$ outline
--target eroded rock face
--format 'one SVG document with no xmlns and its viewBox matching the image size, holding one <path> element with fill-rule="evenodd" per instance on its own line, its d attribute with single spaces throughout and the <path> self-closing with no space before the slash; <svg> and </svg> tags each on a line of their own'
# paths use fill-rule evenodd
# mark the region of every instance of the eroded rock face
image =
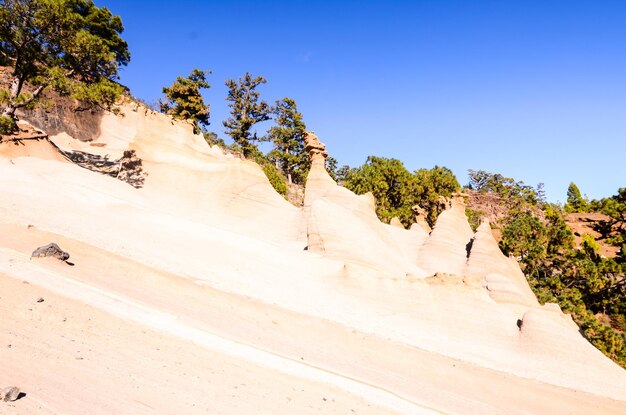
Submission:
<svg viewBox="0 0 626 415">
<path fill-rule="evenodd" d="M 458 196 L 446 201 L 448 208 L 440 214 L 431 233 L 419 251 L 418 265 L 431 274 L 439 272 L 457 275 L 464 275 L 468 252 L 471 248 L 471 242 L 474 234 L 467 220 L 462 197 Z"/>
<path fill-rule="evenodd" d="M 44 103 L 49 103 L 49 105 L 38 105 L 34 109 L 24 110 L 20 115 L 36 127 L 47 132 L 50 136 L 62 133 L 66 133 L 79 140 L 84 141 L 93 141 L 100 133 L 100 122 L 104 114 L 104 110 L 91 106 L 88 107 L 74 100 L 53 94 L 50 94 L 44 98 Z"/>
<path fill-rule="evenodd" d="M 497 302 L 516 303 L 529 306 L 538 306 L 538 302 L 530 288 L 523 273 L 514 259 L 506 257 L 501 251 L 491 231 L 489 221 L 485 220 L 481 224 L 474 235 L 471 249 L 467 263 L 466 274 L 480 276 L 485 278 L 487 288 L 491 297 Z"/>
<path fill-rule="evenodd" d="M 311 161 L 321 160 L 325 161 L 328 156 L 328 154 L 325 148 L 325 144 L 321 143 L 317 137 L 314 132 L 307 132 L 305 138 L 305 150 L 307 151 Z"/>
<path fill-rule="evenodd" d="M 119 159 L 112 159 L 107 155 L 103 156 L 86 152 L 73 150 L 75 151 L 61 151 L 67 158 L 76 164 L 86 169 L 110 176 L 127 183 L 136 188 L 142 188 L 144 184 L 147 174 L 143 168 L 143 163 L 142 159 L 138 157 L 135 150 L 126 150 Z"/>
</svg>

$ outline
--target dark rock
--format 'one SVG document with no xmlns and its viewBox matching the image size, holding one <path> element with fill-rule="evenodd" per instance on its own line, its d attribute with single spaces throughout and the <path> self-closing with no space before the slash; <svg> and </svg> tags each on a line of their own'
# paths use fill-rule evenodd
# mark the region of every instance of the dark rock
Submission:
<svg viewBox="0 0 626 415">
<path fill-rule="evenodd" d="M 51 243 L 47 245 L 38 248 L 32 253 L 31 258 L 36 257 L 54 257 L 62 261 L 67 261 L 71 255 L 69 253 L 64 251 L 55 243 Z"/>
</svg>

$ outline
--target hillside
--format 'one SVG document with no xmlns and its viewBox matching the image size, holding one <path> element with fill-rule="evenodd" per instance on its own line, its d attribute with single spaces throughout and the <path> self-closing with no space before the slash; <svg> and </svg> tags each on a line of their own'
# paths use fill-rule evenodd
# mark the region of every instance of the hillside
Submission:
<svg viewBox="0 0 626 415">
<path fill-rule="evenodd" d="M 312 133 L 306 139 L 312 164 L 301 209 L 276 194 L 259 166 L 210 146 L 186 124 L 127 101 L 118 113 L 85 114 L 90 131 L 75 135 L 82 110 L 63 117 L 54 112 L 21 114 L 24 120 L 50 134 L 47 138 L 17 140 L 4 136 L 0 146 L 0 306 L 1 387 L 17 385 L 26 395 L 13 403 L 0 402 L 0 413 L 52 414 L 168 413 L 505 414 L 614 414 L 626 412 L 626 372 L 589 344 L 569 317 L 553 304 L 539 305 L 517 263 L 501 253 L 486 221 L 474 232 L 467 221 L 463 197 L 452 197 L 430 234 L 417 225 L 409 230 L 379 222 L 371 195 L 358 196 L 335 183 L 324 169 L 326 149 Z M 36 248 L 53 242 L 70 254 L 71 265 L 53 258 L 30 258 Z"/>
<path fill-rule="evenodd" d="M 620 248 L 610 244 L 605 240 L 609 237 L 615 236 L 617 232 L 610 232 L 607 236 L 603 235 L 598 230 L 602 223 L 609 221 L 609 217 L 604 214 L 597 212 L 586 212 L 584 213 L 570 213 L 564 216 L 566 224 L 572 232 L 574 237 L 574 246 L 579 249 L 583 241 L 582 236 L 585 234 L 592 236 L 598 244 L 600 248 L 600 254 L 608 258 L 616 258 Z M 488 220 L 494 225 L 492 230 L 497 241 L 499 242 L 501 238 L 501 225 L 510 213 L 510 208 L 500 195 L 493 192 L 482 192 L 465 188 L 465 191 L 468 195 L 467 207 L 472 211 L 480 213 L 480 216 Z M 537 209 L 533 212 L 540 217 L 545 214 L 539 209 Z"/>
<path fill-rule="evenodd" d="M 580 247 L 583 240 L 582 236 L 586 234 L 591 235 L 600 247 L 600 254 L 605 257 L 610 258 L 615 258 L 619 251 L 619 247 L 611 245 L 606 242 L 607 237 L 614 236 L 615 232 L 609 233 L 606 238 L 598 231 L 598 227 L 601 223 L 609 221 L 609 217 L 601 213 L 595 212 L 588 213 L 570 213 L 564 218 L 567 224 L 573 232 L 576 246 Z"/>
</svg>

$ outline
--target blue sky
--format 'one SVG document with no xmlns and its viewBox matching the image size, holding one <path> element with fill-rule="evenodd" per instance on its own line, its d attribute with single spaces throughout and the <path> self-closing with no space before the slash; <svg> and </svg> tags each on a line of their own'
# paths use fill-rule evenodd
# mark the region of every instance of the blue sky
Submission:
<svg viewBox="0 0 626 415">
<path fill-rule="evenodd" d="M 309 129 L 315 131 L 340 164 L 361 165 L 369 155 L 399 158 L 409 170 L 438 165 L 452 168 L 462 184 L 467 183 L 467 169 L 481 169 L 502 174 L 532 185 L 544 182 L 549 201 L 565 201 L 568 183 L 573 180 L 589 198 L 607 197 L 626 185 L 626 1 L 344 1 L 228 1 L 160 1 L 96 0 L 97 6 L 105 6 L 123 19 L 133 60 L 121 73 L 121 80 L 137 97 L 154 102 L 161 94 L 162 87 L 171 84 L 178 75 L 186 76 L 194 67 L 213 71 L 209 78 L 212 88 L 203 94 L 212 109 L 209 129 L 224 137 L 222 121 L 228 117 L 224 80 L 250 73 L 266 77 L 269 82 L 258 89 L 268 103 L 287 96 L 296 100 Z M 259 124 L 259 133 L 267 129 L 270 123 Z"/>
</svg>

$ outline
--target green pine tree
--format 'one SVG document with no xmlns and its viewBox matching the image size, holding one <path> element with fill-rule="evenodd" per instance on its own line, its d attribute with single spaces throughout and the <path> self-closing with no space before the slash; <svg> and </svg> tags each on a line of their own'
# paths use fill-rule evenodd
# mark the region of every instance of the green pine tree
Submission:
<svg viewBox="0 0 626 415">
<path fill-rule="evenodd" d="M 4 0 L 0 9 L 0 60 L 12 68 L 9 90 L 3 92 L 2 124 L 8 124 L 6 120 L 14 120 L 16 109 L 34 105 L 44 89 L 49 87 L 78 99 L 108 108 L 113 105 L 124 89 L 113 81 L 117 78 L 119 67 L 128 64 L 130 57 L 127 44 L 120 36 L 124 29 L 120 18 L 112 14 L 107 8 L 97 8 L 91 0 Z M 24 86 L 28 83 L 35 89 L 30 93 L 24 93 Z"/>
<path fill-rule="evenodd" d="M 242 150 L 245 157 L 255 156 L 259 151 L 254 142 L 267 141 L 267 137 L 258 137 L 256 133 L 252 134 L 251 129 L 256 123 L 269 120 L 272 108 L 264 101 L 259 101 L 260 94 L 256 89 L 258 86 L 267 82 L 265 78 L 261 76 L 254 78 L 248 72 L 238 80 L 228 79 L 225 83 L 229 90 L 227 100 L 231 109 L 231 117 L 222 123 L 226 128 L 226 134 L 230 135 L 234 141 Z"/>
<path fill-rule="evenodd" d="M 574 212 L 586 212 L 588 209 L 588 203 L 583 197 L 579 189 L 575 183 L 571 182 L 567 190 L 567 204 L 566 206 L 567 210 Z"/>
<path fill-rule="evenodd" d="M 277 125 L 271 128 L 268 132 L 268 138 L 274 143 L 274 149 L 269 152 L 268 156 L 270 160 L 276 164 L 287 178 L 290 183 L 304 184 L 310 165 L 310 160 L 305 150 L 304 139 L 306 132 L 306 126 L 302 118 L 302 114 L 298 111 L 295 100 L 288 98 L 284 98 L 276 102 L 274 112 Z"/>
<path fill-rule="evenodd" d="M 185 78 L 179 76 L 171 86 L 162 88 L 166 99 L 160 102 L 160 107 L 161 111 L 178 119 L 192 120 L 195 133 L 200 133 L 203 127 L 209 126 L 210 106 L 205 104 L 199 89 L 206 89 L 210 88 L 210 84 L 206 80 L 206 76 L 212 72 L 197 69 L 193 69 L 189 76 Z"/>
<path fill-rule="evenodd" d="M 411 208 L 415 203 L 416 186 L 415 177 L 408 171 L 400 160 L 369 156 L 365 164 L 352 170 L 343 182 L 343 186 L 358 194 L 372 192 L 376 200 L 376 213 L 381 220 L 388 223 L 394 217 L 398 217 L 403 224 L 407 225 L 413 222 L 413 212 Z"/>
<path fill-rule="evenodd" d="M 439 201 L 441 196 L 449 198 L 456 191 L 461 188 L 455 176 L 451 170 L 445 167 L 436 166 L 431 169 L 419 169 L 414 172 L 416 181 L 416 204 L 426 210 L 427 214 L 427 220 L 430 226 L 434 226 L 437 218 L 443 209 Z"/>
</svg>

